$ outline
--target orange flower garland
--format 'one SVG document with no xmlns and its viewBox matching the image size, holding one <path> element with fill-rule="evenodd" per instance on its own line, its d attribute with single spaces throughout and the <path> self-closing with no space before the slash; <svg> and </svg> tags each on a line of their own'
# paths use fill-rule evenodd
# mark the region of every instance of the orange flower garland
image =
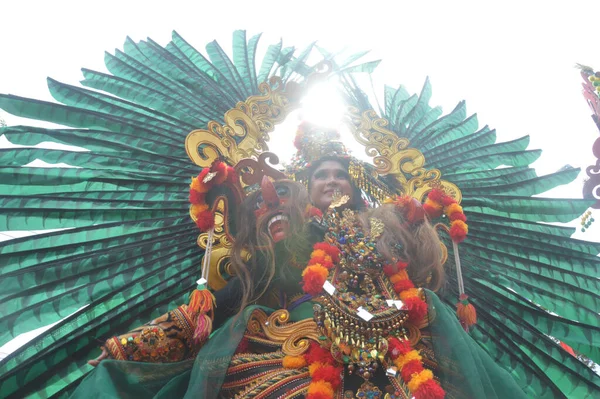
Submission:
<svg viewBox="0 0 600 399">
<path fill-rule="evenodd" d="M 444 213 L 449 219 L 451 225 L 449 231 L 450 236 L 455 245 L 463 241 L 466 237 L 468 233 L 468 226 L 466 223 L 467 219 L 462 208 L 453 198 L 449 196 L 441 189 L 435 188 L 428 193 L 428 197 L 423 206 L 428 215 L 432 218 L 439 217 Z M 469 303 L 467 294 L 461 293 L 457 305 L 457 315 L 463 328 L 467 331 L 477 320 L 475 307 Z M 457 263 L 457 267 L 461 266 Z"/>
<path fill-rule="evenodd" d="M 303 291 L 314 296 L 319 294 L 323 289 L 323 285 L 327 278 L 330 269 L 332 269 L 335 263 L 339 262 L 340 250 L 336 247 L 325 242 L 321 242 L 314 245 L 310 260 L 309 261 L 307 266 L 302 273 L 303 281 Z"/>
<path fill-rule="evenodd" d="M 436 380 L 434 380 L 432 371 L 423 367 L 422 358 L 418 352 L 411 347 L 408 339 L 400 339 L 393 337 L 388 339 L 388 352 L 394 364 L 398 369 L 402 378 L 408 387 L 415 399 L 441 399 L 445 397 L 445 392 Z"/>
<path fill-rule="evenodd" d="M 202 169 L 198 176 L 193 178 L 190 187 L 189 200 L 192 205 L 190 211 L 195 219 L 196 224 L 201 231 L 205 232 L 214 227 L 214 214 L 206 202 L 206 194 L 210 189 L 227 181 L 234 184 L 237 177 L 234 169 L 222 161 L 217 160 L 210 167 Z"/>
<path fill-rule="evenodd" d="M 307 399 L 329 399 L 334 398 L 334 393 L 341 384 L 341 380 L 342 368 L 337 366 L 335 361 L 329 350 L 322 347 L 315 342 L 312 342 L 310 347 L 304 356 L 305 361 L 309 368 L 309 372 L 312 378 L 311 382 L 309 385 Z"/>
<path fill-rule="evenodd" d="M 463 242 L 468 233 L 468 226 L 466 223 L 467 219 L 462 208 L 453 198 L 449 196 L 442 190 L 438 188 L 435 188 L 428 193 L 428 197 L 423 206 L 425 211 L 432 220 L 445 214 L 449 218 L 451 226 L 449 232 L 451 239 L 456 243 Z"/>
<path fill-rule="evenodd" d="M 413 323 L 418 323 L 424 318 L 427 313 L 427 304 L 420 296 L 419 291 L 410 279 L 406 271 L 409 263 L 399 261 L 394 265 L 384 265 L 383 271 L 393 285 L 394 291 L 399 295 L 405 306 L 408 312 L 409 318 Z"/>
</svg>

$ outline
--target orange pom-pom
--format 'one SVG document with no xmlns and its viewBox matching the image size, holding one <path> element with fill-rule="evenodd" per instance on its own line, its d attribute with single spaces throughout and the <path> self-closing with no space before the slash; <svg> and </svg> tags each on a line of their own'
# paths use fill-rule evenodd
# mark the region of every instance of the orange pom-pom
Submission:
<svg viewBox="0 0 600 399">
<path fill-rule="evenodd" d="M 328 270 L 320 264 L 317 264 L 308 266 L 302 273 L 303 279 L 303 291 L 311 295 L 317 295 L 322 292 L 324 284 L 327 278 L 328 274 Z"/>
<path fill-rule="evenodd" d="M 425 369 L 424 370 L 417 374 L 412 376 L 411 380 L 408 383 L 408 387 L 411 392 L 416 392 L 421 385 L 425 382 L 433 379 L 433 374 L 431 370 Z"/>
<path fill-rule="evenodd" d="M 405 365 L 410 362 L 416 360 L 420 361 L 423 359 L 422 358 L 419 353 L 415 350 L 411 350 L 411 351 L 403 355 L 398 356 L 394 361 L 394 363 L 399 370 L 402 370 Z"/>
<path fill-rule="evenodd" d="M 310 254 L 311 258 L 314 257 L 323 257 L 327 255 L 327 253 L 322 249 L 316 249 Z"/>
<path fill-rule="evenodd" d="M 308 388 L 308 399 L 312 399 L 310 395 L 319 394 L 328 395 L 325 397 L 333 398 L 334 391 L 330 383 L 322 380 L 318 381 L 312 381 Z"/>
<path fill-rule="evenodd" d="M 466 237 L 468 233 L 468 225 L 460 220 L 456 220 L 451 223 L 451 227 L 449 232 L 450 236 L 454 242 L 459 243 L 463 241 Z"/>
<path fill-rule="evenodd" d="M 468 302 L 468 295 L 461 294 L 459 301 L 456 306 L 457 306 L 457 315 L 461 324 L 466 331 L 473 325 L 477 322 L 476 310 L 474 306 Z"/>
<path fill-rule="evenodd" d="M 399 281 L 408 279 L 408 275 L 406 271 L 407 270 L 401 270 L 388 278 L 392 284 L 394 284 Z"/>
<path fill-rule="evenodd" d="M 408 298 L 417 297 L 419 296 L 419 292 L 418 289 L 414 288 L 406 290 L 404 290 L 400 295 L 401 299 L 404 301 L 408 299 Z"/>
<path fill-rule="evenodd" d="M 448 217 L 454 213 L 462 213 L 463 211 L 462 207 L 457 203 L 453 203 L 451 204 L 445 208 L 444 212 Z"/>
<path fill-rule="evenodd" d="M 293 369 L 297 369 L 306 366 L 306 361 L 304 357 L 305 356 L 290 356 L 288 355 L 283 358 L 282 364 L 284 368 Z"/>
<path fill-rule="evenodd" d="M 196 217 L 197 219 L 199 214 L 205 211 L 209 208 L 207 204 L 203 203 L 205 204 L 192 204 L 190 208 L 190 213 Z"/>
<path fill-rule="evenodd" d="M 334 266 L 331 258 L 328 254 L 324 256 L 315 256 L 311 257 L 308 263 L 308 265 L 319 264 L 328 269 L 330 269 Z"/>
<path fill-rule="evenodd" d="M 328 244 L 325 242 L 321 242 L 314 245 L 312 249 L 316 250 L 320 249 L 325 251 L 332 259 L 335 263 L 339 262 L 340 250 L 336 246 Z"/>
<path fill-rule="evenodd" d="M 190 297 L 189 305 L 187 307 L 187 313 L 192 314 L 201 312 L 204 313 L 208 313 L 213 310 L 215 299 L 211 292 L 205 288 L 200 290 L 196 289 L 192 293 Z"/>
</svg>

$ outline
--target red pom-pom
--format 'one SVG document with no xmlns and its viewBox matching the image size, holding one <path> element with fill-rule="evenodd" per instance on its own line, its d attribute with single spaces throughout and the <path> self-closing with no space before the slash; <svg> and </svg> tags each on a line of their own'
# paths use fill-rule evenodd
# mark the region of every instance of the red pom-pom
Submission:
<svg viewBox="0 0 600 399">
<path fill-rule="evenodd" d="M 308 394 L 306 398 L 309 399 L 331 399 L 331 397 L 325 393 L 323 392 L 317 392 L 309 394 Z"/>
<path fill-rule="evenodd" d="M 399 260 L 396 264 L 397 269 L 400 270 L 405 270 L 408 266 L 408 262 L 400 261 Z"/>
<path fill-rule="evenodd" d="M 214 214 L 209 210 L 205 210 L 207 211 L 200 212 L 197 217 L 196 224 L 201 231 L 205 232 L 209 230 L 214 227 L 215 223 L 214 218 Z"/>
<path fill-rule="evenodd" d="M 459 225 L 453 225 L 450 229 L 449 234 L 452 239 L 455 243 L 459 243 L 465 240 L 465 239 L 467 235 L 467 231 L 465 231 L 464 227 Z"/>
<path fill-rule="evenodd" d="M 191 204 L 204 204 L 205 202 L 205 193 L 200 193 L 193 189 L 190 189 L 189 196 L 189 200 Z"/>
<path fill-rule="evenodd" d="M 306 361 L 309 365 L 316 362 L 320 362 L 329 364 L 333 364 L 334 360 L 329 350 L 325 349 L 315 342 L 311 342 L 310 348 L 304 355 Z"/>
<path fill-rule="evenodd" d="M 434 380 L 428 380 L 421 384 L 417 390 L 413 394 L 416 399 L 443 399 L 445 396 L 445 392 L 441 386 Z"/>
<path fill-rule="evenodd" d="M 460 220 L 466 223 L 467 219 L 463 212 L 455 212 L 451 214 L 449 218 L 451 221 Z"/>
<path fill-rule="evenodd" d="M 440 203 L 442 203 L 444 197 L 446 197 L 445 193 L 442 190 L 438 189 L 432 189 L 428 194 L 428 198 L 433 201 Z"/>
<path fill-rule="evenodd" d="M 407 279 L 408 280 L 401 280 L 394 283 L 393 287 L 396 293 L 399 293 L 408 289 L 413 288 L 414 288 L 414 283 L 413 285 L 412 281 Z"/>
<path fill-rule="evenodd" d="M 326 252 L 332 259 L 334 263 L 335 263 L 339 262 L 340 250 L 335 246 L 328 244 L 325 242 L 319 242 L 321 243 L 317 243 L 313 246 L 314 250 L 316 250 L 320 249 Z"/>
<path fill-rule="evenodd" d="M 341 377 L 340 377 L 342 369 L 341 368 L 328 365 L 329 366 L 322 367 L 316 370 L 311 378 L 316 381 L 323 380 L 330 383 L 334 391 L 341 385 Z"/>
<path fill-rule="evenodd" d="M 307 213 L 308 217 L 322 217 L 323 215 L 322 211 L 317 208 L 313 206 L 310 206 L 308 209 Z"/>
<path fill-rule="evenodd" d="M 205 184 L 204 179 L 210 171 L 210 168 L 203 168 L 201 172 L 198 174 L 197 178 L 200 184 L 206 186 L 212 186 L 213 179 L 208 181 Z"/>
<path fill-rule="evenodd" d="M 212 173 L 217 173 L 216 176 L 210 181 L 214 181 L 213 185 L 217 185 L 221 184 L 227 179 L 228 175 L 228 165 L 225 163 L 221 161 L 217 161 L 212 164 L 210 169 Z"/>
<path fill-rule="evenodd" d="M 412 349 L 408 340 L 392 337 L 388 339 L 388 352 L 391 358 L 395 359 L 399 356 L 407 353 L 411 351 Z"/>
<path fill-rule="evenodd" d="M 390 264 L 387 264 L 383 266 L 383 268 L 384 274 L 389 277 L 397 273 L 398 271 L 395 266 Z"/>
<path fill-rule="evenodd" d="M 409 319 L 413 322 L 420 322 L 427 313 L 427 305 L 425 301 L 418 297 L 410 297 L 403 301 L 408 311 Z"/>
<path fill-rule="evenodd" d="M 456 202 L 452 197 L 448 196 L 445 195 L 442 200 L 442 202 L 441 202 L 444 207 L 446 207 Z"/>
<path fill-rule="evenodd" d="M 423 371 L 423 367 L 421 361 L 419 360 L 413 360 L 405 364 L 401 371 L 401 375 L 402 377 L 405 382 L 409 382 L 412 377 L 413 374 L 416 373 Z"/>
</svg>

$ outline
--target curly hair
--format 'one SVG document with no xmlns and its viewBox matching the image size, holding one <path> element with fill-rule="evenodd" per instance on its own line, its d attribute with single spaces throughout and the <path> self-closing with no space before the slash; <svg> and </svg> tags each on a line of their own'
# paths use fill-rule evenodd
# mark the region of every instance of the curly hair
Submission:
<svg viewBox="0 0 600 399">
<path fill-rule="evenodd" d="M 391 262 L 394 257 L 400 257 L 409 262 L 407 272 L 416 287 L 425 287 L 437 292 L 444 282 L 444 270 L 442 262 L 443 253 L 442 244 L 433 226 L 426 220 L 417 224 L 409 224 L 394 209 L 393 205 L 385 205 L 370 210 L 360 216 L 363 226 L 367 227 L 369 218 L 379 218 L 384 224 L 386 228 L 377 242 L 376 247 L 380 254 L 387 260 Z"/>
</svg>

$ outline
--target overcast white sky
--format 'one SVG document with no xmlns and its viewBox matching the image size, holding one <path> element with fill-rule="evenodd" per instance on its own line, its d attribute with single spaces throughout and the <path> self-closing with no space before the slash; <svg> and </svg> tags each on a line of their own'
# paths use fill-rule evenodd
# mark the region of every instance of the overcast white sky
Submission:
<svg viewBox="0 0 600 399">
<path fill-rule="evenodd" d="M 510 140 L 527 134 L 531 135 L 531 148 L 541 148 L 545 151 L 536 166 L 541 173 L 554 171 L 566 164 L 584 168 L 592 163 L 591 145 L 599 135 L 581 94 L 580 76 L 574 65 L 578 62 L 600 69 L 597 22 L 598 1 L 378 1 L 212 1 L 88 1 L 8 1 L 2 5 L 0 25 L 0 92 L 50 100 L 45 81 L 47 76 L 72 84 L 81 79 L 80 67 L 103 70 L 103 52 L 121 48 L 127 34 L 135 40 L 149 37 L 162 44 L 169 42 L 172 29 L 177 31 L 199 50 L 215 38 L 226 48 L 230 47 L 232 30 L 247 29 L 249 35 L 264 32 L 262 41 L 265 46 L 283 38 L 284 44 L 302 47 L 314 40 L 330 50 L 347 46 L 357 50 L 372 49 L 371 58 L 384 58 L 378 69 L 376 83 L 396 85 L 403 83 L 412 92 L 419 92 L 427 75 L 431 79 L 434 93 L 432 103 L 449 111 L 461 100 L 466 99 L 469 112 L 478 114 L 480 125 L 487 124 L 497 129 L 500 140 Z M 579 182 L 568 189 L 552 193 L 559 196 L 581 197 L 581 186 Z M 0 114 L 10 125 L 19 121 L 0 110 Z"/>
</svg>

